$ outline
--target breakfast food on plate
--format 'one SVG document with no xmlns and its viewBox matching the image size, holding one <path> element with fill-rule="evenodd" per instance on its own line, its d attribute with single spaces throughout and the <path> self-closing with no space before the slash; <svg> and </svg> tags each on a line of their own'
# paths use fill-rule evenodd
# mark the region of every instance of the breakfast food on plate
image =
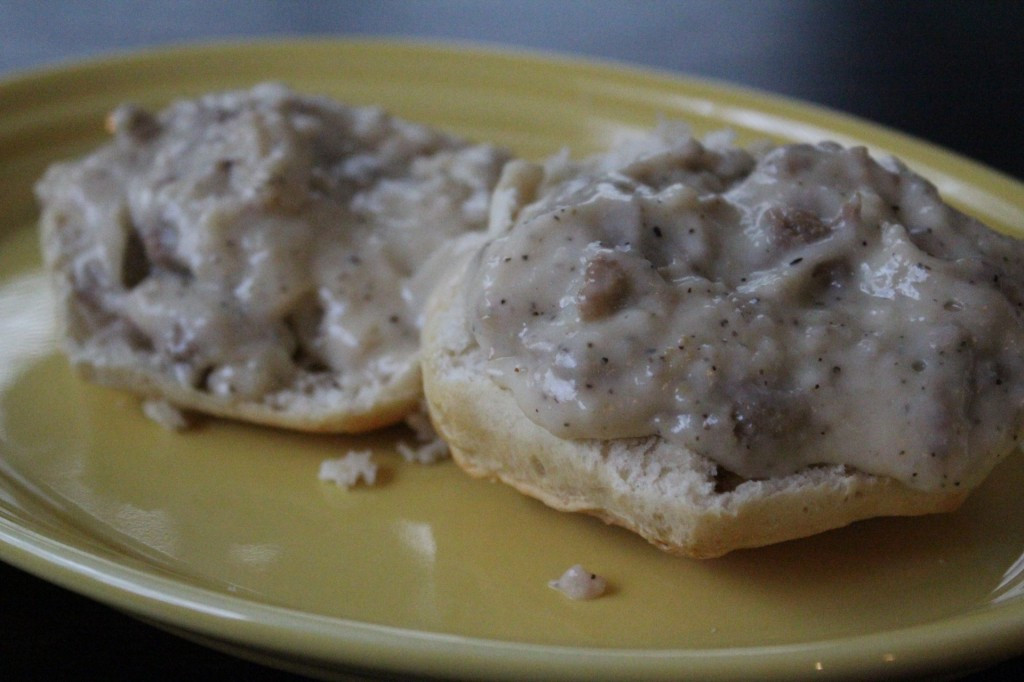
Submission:
<svg viewBox="0 0 1024 682">
<path fill-rule="evenodd" d="M 220 93 L 175 103 L 157 115 L 126 104 L 110 115 L 111 142 L 85 158 L 52 167 L 38 185 L 44 259 L 56 282 L 66 351 L 74 364 L 93 380 L 158 399 L 152 412 L 164 423 L 178 424 L 171 409 L 182 408 L 301 430 L 359 432 L 402 420 L 422 399 L 417 354 L 423 302 L 460 236 L 486 227 L 488 197 L 507 155 L 490 145 L 471 145 L 452 136 L 390 116 L 376 108 L 351 108 L 322 97 L 301 96 L 280 85 L 264 84 L 247 91 Z"/>
<path fill-rule="evenodd" d="M 579 163 L 558 155 L 542 166 L 514 160 L 506 167 L 492 200 L 489 242 L 438 290 L 428 308 L 423 355 L 425 389 L 433 420 L 459 465 L 475 476 L 498 478 L 560 510 L 586 512 L 631 529 L 670 552 L 702 558 L 799 537 L 875 516 L 953 511 L 1017 442 L 1024 398 L 1024 246 L 944 204 L 934 186 L 893 159 L 875 159 L 865 150 L 826 142 L 744 150 L 717 134 L 701 142 L 668 123 L 646 137 Z"/>
<path fill-rule="evenodd" d="M 932 185 L 898 162 L 827 142 L 744 150 L 719 133 L 701 142 L 673 124 L 578 163 L 562 153 L 539 166 L 391 116 L 268 84 L 176 103 L 157 115 L 123 104 L 107 120 L 114 140 L 91 155 L 52 167 L 38 184 L 44 260 L 56 284 L 66 352 L 88 378 L 141 394 L 146 415 L 174 429 L 188 426 L 187 409 L 300 430 L 358 432 L 406 420 L 418 435 L 397 449 L 412 462 L 446 457 L 446 445 L 422 424 L 420 362 L 431 418 L 459 465 L 474 475 L 498 478 L 558 509 L 587 512 L 631 529 L 668 551 L 700 558 L 799 537 L 873 516 L 921 514 L 955 509 L 1017 443 L 1024 405 L 1024 246 L 945 205 Z M 326 462 L 320 477 L 347 485 L 376 477 L 369 452 Z"/>
</svg>

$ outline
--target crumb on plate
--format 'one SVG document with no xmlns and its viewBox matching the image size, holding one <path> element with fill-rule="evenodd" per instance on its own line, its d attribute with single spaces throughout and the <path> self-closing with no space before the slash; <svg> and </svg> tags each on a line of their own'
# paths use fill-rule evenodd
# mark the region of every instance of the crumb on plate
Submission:
<svg viewBox="0 0 1024 682">
<path fill-rule="evenodd" d="M 168 430 L 177 431 L 186 430 L 193 424 L 185 412 L 163 399 L 146 399 L 141 403 L 141 408 L 145 416 Z"/>
<path fill-rule="evenodd" d="M 367 485 L 373 485 L 376 481 L 378 466 L 372 459 L 372 453 L 369 449 L 364 451 L 351 451 L 339 458 L 329 459 L 322 461 L 318 476 L 321 481 L 328 481 L 347 488 L 354 486 L 361 480 Z"/>
<path fill-rule="evenodd" d="M 549 581 L 548 586 L 559 591 L 569 598 L 575 600 L 588 600 L 597 598 L 603 595 L 607 588 L 607 582 L 603 577 L 585 570 L 582 565 L 576 564 L 571 567 L 556 580 Z"/>
<path fill-rule="evenodd" d="M 412 413 L 405 418 L 405 423 L 414 433 L 416 444 L 409 444 L 403 440 L 398 442 L 396 449 L 405 461 L 423 464 L 432 464 L 448 458 L 450 454 L 447 444 L 437 435 L 424 409 Z"/>
</svg>

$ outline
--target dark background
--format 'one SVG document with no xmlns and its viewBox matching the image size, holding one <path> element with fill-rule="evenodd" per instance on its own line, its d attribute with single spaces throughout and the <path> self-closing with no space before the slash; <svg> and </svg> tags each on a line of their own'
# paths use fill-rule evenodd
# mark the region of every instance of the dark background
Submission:
<svg viewBox="0 0 1024 682">
<path fill-rule="evenodd" d="M 617 60 L 736 83 L 825 105 L 922 137 L 1024 179 L 1022 112 L 1024 97 L 1024 3 L 1019 0 L 906 1 L 773 0 L 657 1 L 562 0 L 549 2 L 508 0 L 307 2 L 211 1 L 63 2 L 0 0 L 0 74 L 60 61 L 159 44 L 266 36 L 333 35 L 409 36 L 501 44 Z"/>
<path fill-rule="evenodd" d="M 874 121 L 940 145 L 1024 180 L 1024 1 L 940 1 L 736 0 L 673 2 L 560 1 L 342 2 L 185 1 L 181 2 L 63 2 L 0 0 L 0 79 L 26 69 L 128 49 L 173 43 L 276 36 L 400 36 L 478 42 L 609 59 L 739 84 L 820 104 Z M 95 678 L 109 680 L 152 678 L 282 680 L 290 676 L 206 650 L 0 563 L 0 674 L 6 680 Z M 981 673 L 978 678 L 1024 671 L 1024 658 Z"/>
</svg>

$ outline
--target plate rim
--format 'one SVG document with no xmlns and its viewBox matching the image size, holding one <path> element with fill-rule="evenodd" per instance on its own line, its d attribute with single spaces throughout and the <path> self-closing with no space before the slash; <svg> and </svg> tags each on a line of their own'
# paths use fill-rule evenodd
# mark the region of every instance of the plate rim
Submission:
<svg viewBox="0 0 1024 682">
<path fill-rule="evenodd" d="M 315 614 L 236 596 L 145 571 L 144 563 L 127 557 L 105 557 L 18 521 L 17 514 L 0 513 L 0 559 L 39 577 L 140 618 L 166 623 L 206 637 L 225 639 L 239 645 L 286 656 L 297 654 L 316 669 L 334 669 L 337 664 L 378 670 L 382 649 L 393 666 L 400 654 L 403 666 L 391 672 L 549 678 L 587 670 L 608 679 L 628 679 L 640 672 L 649 677 L 669 678 L 684 673 L 708 679 L 761 673 L 790 678 L 833 673 L 902 674 L 962 670 L 1021 654 L 1024 646 L 1024 601 L 1020 598 L 911 627 L 802 643 L 709 649 L 617 649 L 511 642 L 388 626 Z M 16 88 L 29 88 L 40 80 L 177 59 L 198 53 L 325 49 L 395 49 L 472 54 L 594 72 L 613 71 L 626 78 L 670 84 L 683 90 L 694 86 L 746 102 L 751 108 L 766 104 L 795 118 L 836 123 L 889 145 L 908 147 L 914 156 L 933 158 L 954 169 L 953 175 L 971 177 L 973 185 L 995 186 L 997 193 L 1024 193 L 1024 182 L 923 140 L 839 111 L 749 87 L 616 61 L 467 41 L 415 40 L 385 37 L 276 37 L 271 39 L 198 41 L 111 52 L 10 72 L 0 78 L 0 97 Z"/>
<path fill-rule="evenodd" d="M 591 673 L 590 679 L 629 680 L 641 672 L 648 679 L 676 679 L 682 671 L 697 679 L 728 679 L 758 673 L 768 678 L 793 679 L 829 673 L 902 675 L 965 671 L 1019 654 L 1024 611 L 1020 598 L 923 624 L 852 636 L 776 645 L 682 649 L 601 648 L 508 641 L 410 629 L 317 614 L 240 597 L 147 571 L 143 560 L 104 557 L 0 516 L 0 559 L 45 580 L 141 619 L 189 631 L 206 643 L 224 641 L 247 649 L 300 661 L 316 670 L 333 670 L 337 664 L 379 670 L 380 654 L 401 655 L 401 667 L 385 669 L 390 672 L 434 675 L 456 671 L 476 678 L 547 679 L 567 674 Z"/>
</svg>

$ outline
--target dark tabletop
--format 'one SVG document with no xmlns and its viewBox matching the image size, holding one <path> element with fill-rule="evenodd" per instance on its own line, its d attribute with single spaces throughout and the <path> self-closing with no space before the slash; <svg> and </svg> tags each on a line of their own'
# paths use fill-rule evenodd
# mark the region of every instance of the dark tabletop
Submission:
<svg viewBox="0 0 1024 682">
<path fill-rule="evenodd" d="M 935 143 L 1024 180 L 1024 1 L 903 2 L 801 1 L 635 2 L 586 1 L 538 2 L 272 2 L 156 1 L 128 2 L 0 0 L 0 79 L 22 70 L 137 47 L 228 38 L 315 35 L 380 35 L 467 40 L 611 59 L 749 86 L 842 110 Z M 0 563 L 0 676 L 5 680 L 96 679 L 147 679 L 162 673 L 180 679 L 284 680 L 291 676 L 194 645 Z M 1024 671 L 1023 657 L 978 674 L 977 679 Z"/>
</svg>

